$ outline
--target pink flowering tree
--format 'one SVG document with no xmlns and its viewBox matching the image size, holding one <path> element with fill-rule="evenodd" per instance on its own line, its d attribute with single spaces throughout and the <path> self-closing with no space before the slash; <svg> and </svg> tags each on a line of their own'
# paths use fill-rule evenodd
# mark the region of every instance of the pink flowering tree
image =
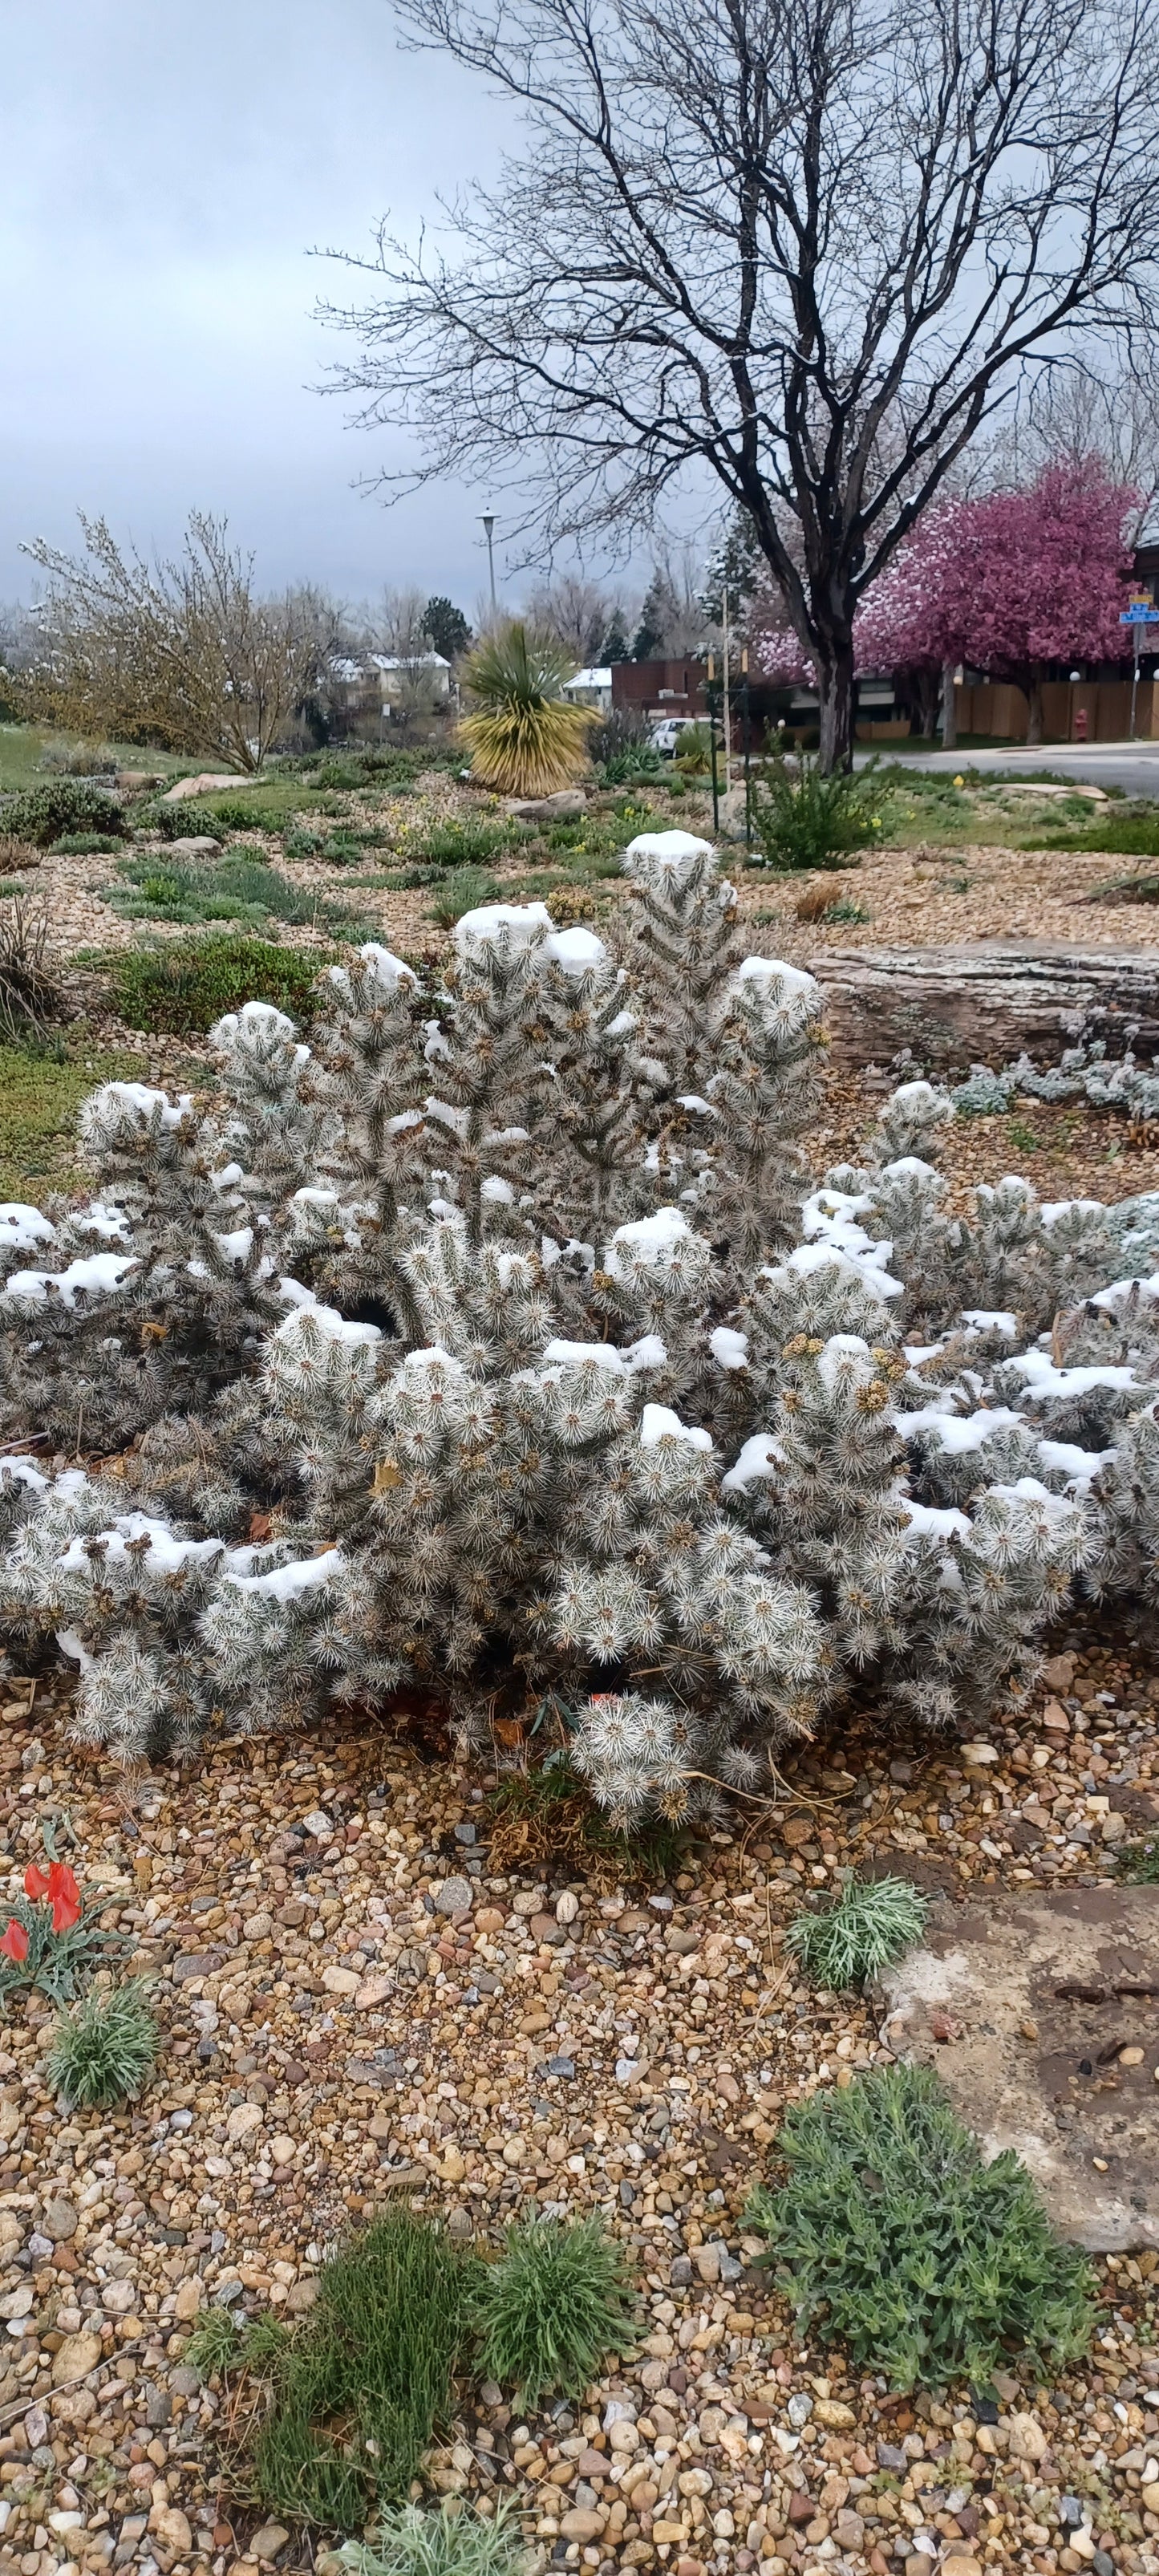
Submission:
<svg viewBox="0 0 1159 2576">
<path fill-rule="evenodd" d="M 1119 658 L 1124 648 L 1119 618 L 1131 562 L 1127 531 L 1139 495 L 1111 479 L 1098 457 L 1049 464 L 1029 488 L 943 505 L 921 520 L 868 593 L 854 626 L 858 668 L 921 678 L 962 660 L 1021 686 L 1029 702 L 1028 742 L 1042 742 L 1042 685 L 1051 663 Z"/>
</svg>

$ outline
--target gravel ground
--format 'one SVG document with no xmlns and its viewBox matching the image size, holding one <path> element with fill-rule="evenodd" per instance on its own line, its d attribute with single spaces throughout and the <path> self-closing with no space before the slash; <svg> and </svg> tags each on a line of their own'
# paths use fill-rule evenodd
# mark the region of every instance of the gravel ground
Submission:
<svg viewBox="0 0 1159 2576">
<path fill-rule="evenodd" d="M 15 2016 L 0 2037 L 0 2304 L 9 2344 L 0 2382 L 0 2563 L 24 2576 L 132 2565 L 166 2575 L 309 2563 L 301 2537 L 263 2524 L 231 2469 L 229 2392 L 201 2384 L 183 2356 L 192 2313 L 231 2285 L 243 2311 L 306 2309 L 322 2250 L 338 2230 L 401 2189 L 463 2231 L 493 2232 L 518 2209 L 603 2210 L 631 2254 L 646 2305 L 644 2340 L 576 2407 L 517 2422 L 495 2388 L 459 2417 L 432 2465 L 432 2485 L 485 2503 L 514 2488 L 541 2565 L 731 2571 L 967 2576 L 974 2568 L 1159 2572 L 1159 2382 L 1153 2253 L 1100 2264 L 1105 2304 L 1089 2363 L 1047 2387 L 1000 2377 L 997 2409 L 960 2390 L 904 2402 L 807 2341 L 749 2263 L 742 2207 L 771 2150 L 784 2105 L 884 2059 L 871 2007 L 799 1983 L 781 1936 L 805 1894 L 875 1860 L 949 1893 L 977 1885 L 1107 1883 L 1114 1848 L 1159 1816 L 1152 1735 L 1159 1671 L 1139 1644 L 1082 1631 L 1055 1642 L 1078 1658 L 1016 1731 L 993 1730 L 994 1762 L 968 1766 L 958 1749 L 881 1738 L 868 1718 L 791 1763 L 777 1805 L 755 1804 L 744 1838 L 695 1846 L 673 1884 L 602 1893 L 547 1866 L 529 1877 L 492 1870 L 480 1782 L 448 1763 L 432 1770 L 386 1729 L 326 1729 L 311 1746 L 226 1742 L 189 1778 L 168 1770 L 132 1781 L 68 1750 L 64 1702 L 10 1680 L 1 1792 L 12 1894 L 47 1816 L 68 1811 L 82 1884 L 114 1890 L 136 1969 L 155 1978 L 165 2043 L 160 2077 L 141 2109 L 63 2120 L 43 2086 L 46 2018 Z"/>
</svg>

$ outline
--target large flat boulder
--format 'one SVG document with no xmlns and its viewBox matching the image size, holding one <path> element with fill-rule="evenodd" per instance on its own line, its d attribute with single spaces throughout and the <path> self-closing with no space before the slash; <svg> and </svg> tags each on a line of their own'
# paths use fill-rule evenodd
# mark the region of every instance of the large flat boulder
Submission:
<svg viewBox="0 0 1159 2576">
<path fill-rule="evenodd" d="M 880 1980 L 886 2008 L 882 2037 L 899 2057 L 936 2068 L 961 2116 L 977 2134 L 987 2157 L 1013 2147 L 1035 2176 L 1059 2233 L 1092 2251 L 1117 2252 L 1159 2245 L 1159 1885 L 989 1895 L 957 1906 L 943 1898 L 931 1911 L 925 1941 Z"/>
</svg>

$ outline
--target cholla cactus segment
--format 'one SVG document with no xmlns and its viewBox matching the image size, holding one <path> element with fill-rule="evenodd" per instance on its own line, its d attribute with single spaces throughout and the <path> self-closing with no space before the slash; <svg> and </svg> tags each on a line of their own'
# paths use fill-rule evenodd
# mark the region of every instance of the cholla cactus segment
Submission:
<svg viewBox="0 0 1159 2576">
<path fill-rule="evenodd" d="M 307 1728 L 333 1700 L 367 1707 L 415 1684 L 442 1694 L 469 1740 L 501 1693 L 574 1710 L 578 1762 L 611 1814 L 725 1815 L 730 1794 L 762 1792 L 778 1749 L 858 1690 L 930 1726 L 974 1725 L 1027 1689 L 1041 1632 L 1078 1588 L 1159 1597 L 1159 1276 L 1123 1277 L 1124 1225 L 1089 1201 L 1043 1205 L 1025 1180 L 999 1178 L 956 1215 L 932 1159 L 946 1100 L 910 1082 L 885 1107 L 866 1161 L 809 1187 L 796 1163 L 819 1058 L 820 996 L 800 969 L 744 953 L 731 890 L 708 843 L 658 834 L 628 852 L 636 925 L 622 958 L 588 928 L 556 930 L 542 905 L 485 907 L 464 921 L 438 994 L 376 943 L 326 975 L 310 1047 L 282 1013 L 251 1003 L 214 1031 L 222 1085 L 211 1115 L 145 1085 L 105 1086 L 83 1117 L 94 1195 L 75 1210 L 0 1207 L 0 1379 L 7 1434 L 48 1433 L 38 1458 L 0 1461 L 0 1613 L 15 1632 L 56 1641 L 77 1672 L 76 1730 L 131 1761 L 193 1751 L 208 1726 Z"/>
</svg>

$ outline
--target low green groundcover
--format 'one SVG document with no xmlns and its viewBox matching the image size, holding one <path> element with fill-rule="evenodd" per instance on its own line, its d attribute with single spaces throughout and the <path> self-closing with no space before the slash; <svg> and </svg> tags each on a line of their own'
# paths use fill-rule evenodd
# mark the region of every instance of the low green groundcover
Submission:
<svg viewBox="0 0 1159 2576">
<path fill-rule="evenodd" d="M 1093 2322 L 1093 2278 L 1083 2254 L 1054 2236 L 1030 2174 L 1011 2151 L 984 2163 L 977 2142 L 957 2117 L 934 2073 L 899 2065 L 870 2071 L 846 2090 L 820 2093 L 788 2112 L 778 2143 L 786 2179 L 776 2192 L 760 2187 L 749 2204 L 748 2219 L 768 2238 L 777 2280 L 794 2305 L 801 2333 L 845 2345 L 853 2365 L 885 2373 L 892 2387 L 943 2386 L 960 2379 L 985 2386 L 994 2368 L 1014 2360 L 1056 2370 L 1085 2350 Z"/>
</svg>

